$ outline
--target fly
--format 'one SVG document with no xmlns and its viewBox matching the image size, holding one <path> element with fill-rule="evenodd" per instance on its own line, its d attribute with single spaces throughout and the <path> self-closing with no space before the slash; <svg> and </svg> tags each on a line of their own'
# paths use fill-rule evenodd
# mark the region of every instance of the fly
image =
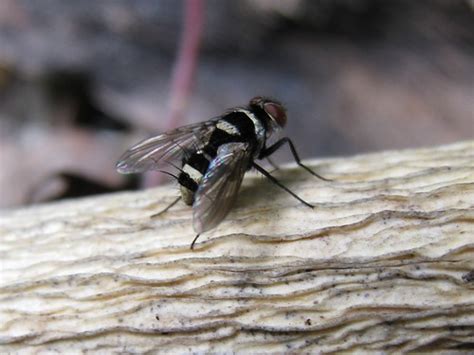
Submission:
<svg viewBox="0 0 474 355">
<path fill-rule="evenodd" d="M 266 141 L 285 126 L 287 121 L 286 110 L 283 105 L 275 100 L 263 97 L 255 97 L 244 107 L 232 109 L 222 115 L 204 122 L 184 126 L 145 140 L 132 147 L 121 157 L 116 166 L 118 172 L 125 174 L 156 170 L 163 172 L 176 178 L 180 186 L 181 196 L 166 208 L 155 216 L 165 212 L 181 199 L 193 208 L 193 227 L 197 234 L 191 244 L 192 250 L 200 234 L 217 226 L 227 215 L 235 201 L 245 173 L 253 167 L 271 181 L 308 207 L 315 207 L 301 198 L 282 184 L 266 170 L 255 162 L 254 160 L 267 158 L 285 144 L 288 144 L 296 163 L 311 174 L 325 181 L 329 180 L 317 174 L 301 162 L 293 143 L 287 136 L 268 146 Z M 179 174 L 175 175 L 161 169 L 168 164 L 178 168 Z M 174 161 L 181 161 L 181 167 L 175 166 Z"/>
</svg>

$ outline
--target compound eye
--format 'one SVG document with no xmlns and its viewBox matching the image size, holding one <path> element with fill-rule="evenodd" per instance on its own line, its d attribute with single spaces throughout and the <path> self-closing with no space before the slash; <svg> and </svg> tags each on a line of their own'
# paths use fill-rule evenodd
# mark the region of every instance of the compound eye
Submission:
<svg viewBox="0 0 474 355">
<path fill-rule="evenodd" d="M 270 115 L 280 127 L 284 127 L 286 124 L 287 120 L 285 108 L 281 105 L 277 103 L 273 102 L 268 102 L 264 104 L 264 109 L 266 113 Z"/>
</svg>

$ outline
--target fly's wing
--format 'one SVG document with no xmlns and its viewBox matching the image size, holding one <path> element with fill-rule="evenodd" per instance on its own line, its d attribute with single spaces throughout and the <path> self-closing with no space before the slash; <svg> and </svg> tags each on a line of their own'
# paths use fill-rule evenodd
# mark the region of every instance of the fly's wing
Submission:
<svg viewBox="0 0 474 355">
<path fill-rule="evenodd" d="M 195 195 L 195 201 L 193 205 L 193 225 L 196 232 L 201 233 L 217 226 L 225 217 L 234 203 L 242 181 L 251 159 L 251 151 L 247 143 L 229 143 L 219 147 L 216 157 L 212 160 L 207 172 L 204 176 Z"/>
<path fill-rule="evenodd" d="M 143 172 L 149 170 L 157 170 L 168 162 L 181 158 L 185 150 L 190 148 L 194 149 L 198 146 L 202 146 L 207 140 L 215 127 L 215 120 L 210 120 L 205 122 L 184 126 L 176 129 L 145 140 L 135 145 L 123 154 L 116 165 L 116 169 L 122 174 Z"/>
</svg>

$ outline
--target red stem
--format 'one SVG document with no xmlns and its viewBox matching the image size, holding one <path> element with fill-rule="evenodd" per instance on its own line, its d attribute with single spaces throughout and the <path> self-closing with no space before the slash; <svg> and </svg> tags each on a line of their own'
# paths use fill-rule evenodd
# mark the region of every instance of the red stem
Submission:
<svg viewBox="0 0 474 355">
<path fill-rule="evenodd" d="M 176 128 L 182 124 L 183 117 L 187 107 L 196 67 L 203 25 L 204 0 L 186 0 L 183 34 L 181 40 L 177 61 L 173 69 L 171 85 L 171 93 L 168 111 L 169 117 L 167 129 Z"/>
<path fill-rule="evenodd" d="M 195 74 L 200 45 L 204 19 L 204 0 L 185 0 L 184 17 L 184 26 L 179 46 L 177 59 L 173 67 L 168 112 L 166 131 L 182 125 L 184 115 L 188 106 L 190 93 Z M 158 185 L 162 180 L 163 175 L 154 173 L 146 173 L 143 182 L 144 187 L 149 187 Z"/>
</svg>

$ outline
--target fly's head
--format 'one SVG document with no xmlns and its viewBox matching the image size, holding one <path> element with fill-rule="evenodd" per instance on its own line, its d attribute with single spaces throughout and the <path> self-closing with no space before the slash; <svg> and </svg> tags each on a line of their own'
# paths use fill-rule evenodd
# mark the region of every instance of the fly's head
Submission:
<svg viewBox="0 0 474 355">
<path fill-rule="evenodd" d="M 284 106 L 276 100 L 268 98 L 257 96 L 250 100 L 249 106 L 254 109 L 263 110 L 267 117 L 267 136 L 269 136 L 276 131 L 278 131 L 285 126 L 287 121 L 286 110 Z"/>
</svg>

